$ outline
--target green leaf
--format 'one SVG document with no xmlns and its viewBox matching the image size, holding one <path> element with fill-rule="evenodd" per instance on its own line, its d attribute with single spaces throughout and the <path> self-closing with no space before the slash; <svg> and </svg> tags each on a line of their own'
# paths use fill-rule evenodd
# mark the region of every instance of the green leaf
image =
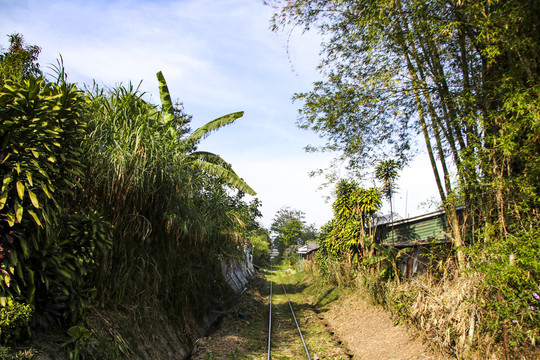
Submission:
<svg viewBox="0 0 540 360">
<path fill-rule="evenodd" d="M 9 158 L 11 155 L 11 153 L 9 153 L 9 155 L 8 153 L 0 163 L 1 164 L 5 163 Z"/>
<path fill-rule="evenodd" d="M 30 172 L 26 172 L 26 175 L 28 183 L 31 186 L 33 186 L 32 173 Z"/>
<path fill-rule="evenodd" d="M 51 194 L 49 192 L 47 185 L 45 183 L 41 183 L 41 186 L 43 191 L 50 200 L 51 198 Z"/>
<path fill-rule="evenodd" d="M 28 210 L 28 213 L 31 215 L 38 226 L 43 227 L 42 224 L 39 219 L 36 213 L 32 210 Z"/>
<path fill-rule="evenodd" d="M 42 210 L 42 215 L 43 219 L 47 222 L 45 223 L 50 223 L 50 221 L 49 217 L 47 213 L 43 208 Z"/>
<path fill-rule="evenodd" d="M 92 333 L 92 331 L 82 326 L 78 325 L 72 327 L 67 330 L 67 334 L 70 335 L 71 338 L 76 340 L 83 339 L 85 340 L 91 337 Z"/>
<path fill-rule="evenodd" d="M 25 187 L 24 186 L 20 181 L 17 181 L 16 184 L 17 192 L 20 199 L 23 200 Z"/>
<path fill-rule="evenodd" d="M 173 105 L 168 87 L 164 77 L 160 70 L 157 74 L 159 85 L 160 96 L 162 105 L 162 109 L 164 121 L 166 123 L 170 122 L 174 120 L 174 112 Z"/>
<path fill-rule="evenodd" d="M 29 292 L 29 296 L 28 296 L 30 304 L 33 304 L 35 300 L 35 294 L 36 288 L 35 286 L 31 286 Z M 32 279 L 32 284 L 33 282 L 33 277 Z"/>
<path fill-rule="evenodd" d="M 28 245 L 26 241 L 23 237 L 20 237 L 18 241 L 21 246 L 22 250 L 23 248 L 23 253 L 25 257 L 28 257 L 29 252 Z"/>
<path fill-rule="evenodd" d="M 255 196 L 256 192 L 252 188 L 233 172 L 228 170 L 221 166 L 209 162 L 197 160 L 189 163 L 198 168 L 209 174 L 214 175 L 218 177 L 227 182 L 234 187 L 250 195 Z"/>
<path fill-rule="evenodd" d="M 244 112 L 243 111 L 237 112 L 226 115 L 218 118 L 211 121 L 199 128 L 186 140 L 188 144 L 193 145 L 203 138 L 209 135 L 209 133 L 232 123 L 237 119 L 243 116 Z"/>
<path fill-rule="evenodd" d="M 4 208 L 6 201 L 7 201 L 8 193 L 9 192 L 5 191 L 0 194 L 0 210 Z"/>
<path fill-rule="evenodd" d="M 72 279 L 72 274 L 69 272 L 63 269 L 58 269 L 58 272 L 64 276 L 66 278 L 70 280 Z"/>
<path fill-rule="evenodd" d="M 15 201 L 15 215 L 18 222 L 21 222 L 24 210 L 23 208 L 18 201 Z"/>
<path fill-rule="evenodd" d="M 32 269 L 28 268 L 26 268 L 30 282 L 31 285 L 34 285 L 35 281 L 35 277 L 34 272 Z"/>
<path fill-rule="evenodd" d="M 18 263 L 17 253 L 12 251 L 12 252 L 9 253 L 9 258 L 11 261 L 11 263 L 14 267 L 14 271 L 17 267 Z"/>
<path fill-rule="evenodd" d="M 28 193 L 33 206 L 36 208 L 39 208 L 40 205 L 36 195 L 29 189 L 28 188 Z"/>
<path fill-rule="evenodd" d="M 7 175 L 6 174 L 3 180 L 3 183 L 1 191 L 4 192 L 4 191 L 11 182 L 13 179 L 13 177 L 11 173 Z"/>
</svg>

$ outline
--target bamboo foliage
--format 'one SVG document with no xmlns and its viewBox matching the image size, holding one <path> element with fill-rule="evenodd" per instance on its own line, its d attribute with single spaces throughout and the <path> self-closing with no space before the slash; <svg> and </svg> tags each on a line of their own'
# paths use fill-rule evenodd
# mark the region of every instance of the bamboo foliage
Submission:
<svg viewBox="0 0 540 360">
<path fill-rule="evenodd" d="M 536 26 L 539 6 L 536 1 L 420 1 L 416 0 L 372 1 L 297 0 L 281 3 L 273 19 L 274 29 L 286 25 L 315 26 L 328 36 L 320 69 L 326 79 L 315 83 L 313 91 L 295 95 L 295 99 L 304 101 L 299 124 L 325 135 L 329 139 L 325 149 L 342 151 L 352 168 L 369 165 L 374 159 L 391 156 L 406 164 L 410 157 L 409 151 L 417 133 L 423 138 L 443 207 L 447 213 L 460 265 L 466 266 L 465 258 L 459 249 L 465 245 L 456 210 L 458 204 L 463 204 L 469 213 L 468 235 L 477 243 L 482 237 L 480 227 L 471 224 L 487 223 L 494 233 L 504 237 L 509 234 L 510 223 L 522 219 L 515 215 L 520 203 L 537 204 L 538 196 L 533 195 L 535 167 L 522 159 L 536 157 L 539 148 L 531 145 L 538 134 L 533 125 L 538 91 L 538 39 Z M 535 217 L 536 211 L 527 213 Z"/>
</svg>

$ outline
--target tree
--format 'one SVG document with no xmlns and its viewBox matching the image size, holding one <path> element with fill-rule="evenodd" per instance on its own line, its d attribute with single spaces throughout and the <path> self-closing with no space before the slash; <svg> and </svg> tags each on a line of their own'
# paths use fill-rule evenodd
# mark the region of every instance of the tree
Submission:
<svg viewBox="0 0 540 360">
<path fill-rule="evenodd" d="M 391 217 L 391 222 L 393 222 L 393 211 L 392 196 L 396 189 L 396 181 L 398 178 L 398 172 L 401 168 L 399 164 L 396 160 L 392 159 L 388 159 L 380 162 L 375 168 L 375 176 L 378 180 L 382 182 L 382 194 L 388 199 L 390 207 Z"/>
<path fill-rule="evenodd" d="M 336 186 L 336 199 L 333 204 L 334 217 L 332 222 L 331 229 L 327 234 L 325 240 L 325 247 L 330 255 L 340 258 L 346 258 L 350 264 L 354 255 L 365 260 L 373 255 L 374 247 L 374 237 L 372 222 L 374 214 L 378 211 L 381 205 L 381 199 L 380 192 L 376 189 L 363 189 L 354 181 L 341 180 Z"/>
<path fill-rule="evenodd" d="M 305 214 L 303 211 L 292 209 L 288 207 L 282 207 L 275 215 L 271 226 L 271 230 L 274 234 L 274 245 L 279 251 L 281 255 L 285 249 L 293 245 L 302 245 L 305 241 L 313 239 L 314 231 L 313 226 L 306 226 L 304 218 L 305 218 Z"/>
<path fill-rule="evenodd" d="M 3 52 L 0 46 L 0 85 L 4 84 L 8 79 L 15 80 L 19 80 L 27 78 L 31 75 L 37 77 L 41 76 L 42 73 L 37 62 L 39 54 L 41 50 L 37 45 L 26 45 L 23 36 L 20 34 L 16 33 L 9 36 L 10 45 L 7 51 Z"/>
<path fill-rule="evenodd" d="M 423 139 L 443 206 L 448 218 L 460 265 L 465 266 L 465 256 L 459 249 L 465 245 L 455 207 L 461 203 L 471 212 L 471 224 L 488 223 L 494 232 L 503 236 L 508 230 L 509 219 L 521 221 L 522 217 L 513 211 L 524 202 L 538 210 L 538 189 L 533 180 L 539 171 L 536 160 L 526 165 L 523 159 L 538 159 L 539 149 L 535 140 L 540 134 L 537 128 L 531 127 L 539 97 L 539 64 L 540 38 L 534 24 L 538 23 L 539 1 L 423 1 L 419 0 L 375 1 L 297 0 L 281 3 L 273 19 L 274 30 L 289 25 L 309 29 L 316 26 L 325 36 L 324 57 L 320 67 L 325 79 L 315 83 L 312 91 L 295 95 L 295 99 L 304 103 L 300 113 L 299 126 L 323 134 L 329 141 L 323 149 L 337 150 L 350 160 L 349 167 L 364 166 L 383 156 L 390 156 L 405 165 L 410 158 L 411 140 L 419 136 Z M 471 237 L 482 231 L 477 226 Z"/>
<path fill-rule="evenodd" d="M 309 225 L 304 225 L 304 228 L 301 236 L 302 240 L 301 240 L 304 244 L 309 241 L 316 241 L 319 235 L 319 232 L 315 224 L 311 224 Z"/>
<path fill-rule="evenodd" d="M 271 244 L 270 237 L 267 231 L 263 228 L 259 228 L 255 230 L 252 230 L 248 236 L 247 240 L 251 246 L 251 252 L 253 255 L 253 260 L 254 264 L 261 266 L 267 264 L 269 260 L 269 255 L 271 251 Z"/>
</svg>

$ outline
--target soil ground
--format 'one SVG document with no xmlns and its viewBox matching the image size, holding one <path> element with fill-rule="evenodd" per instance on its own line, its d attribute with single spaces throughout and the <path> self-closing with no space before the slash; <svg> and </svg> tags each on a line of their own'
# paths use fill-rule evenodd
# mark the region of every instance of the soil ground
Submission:
<svg viewBox="0 0 540 360">
<path fill-rule="evenodd" d="M 413 338 L 404 326 L 396 325 L 385 311 L 366 302 L 355 291 L 341 288 L 330 288 L 302 281 L 300 276 L 291 276 L 291 272 L 280 272 L 283 281 L 312 359 L 399 360 L 443 360 L 444 356 L 434 354 L 421 340 Z M 268 331 L 268 308 L 270 281 L 270 272 L 263 272 L 253 279 L 250 289 L 240 296 L 234 308 L 226 314 L 214 332 L 206 338 L 199 339 L 192 359 L 198 360 L 221 359 L 245 360 L 252 359 L 267 359 Z M 306 355 L 278 277 L 274 272 L 272 277 L 273 291 L 271 355 L 273 359 L 307 359 Z"/>
</svg>

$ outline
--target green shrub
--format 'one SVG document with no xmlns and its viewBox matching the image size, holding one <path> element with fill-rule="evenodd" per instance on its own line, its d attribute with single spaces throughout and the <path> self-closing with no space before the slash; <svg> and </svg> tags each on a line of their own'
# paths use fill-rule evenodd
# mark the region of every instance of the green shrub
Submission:
<svg viewBox="0 0 540 360">
<path fill-rule="evenodd" d="M 83 175 L 83 153 L 81 145 L 87 128 L 82 115 L 85 98 L 75 85 L 64 83 L 50 83 L 42 78 L 29 77 L 17 82 L 8 80 L 0 89 L 0 132 L 3 141 L 0 153 L 0 253 L 0 305 L 5 305 L 9 299 L 23 299 L 35 309 L 34 320 L 40 325 L 61 318 L 71 324 L 76 322 L 84 316 L 84 310 L 94 296 L 93 286 L 86 281 L 94 274 L 98 262 L 110 247 L 110 225 L 98 212 L 82 207 L 77 199 L 82 192 L 79 182 Z"/>
<path fill-rule="evenodd" d="M 518 349 L 534 348 L 540 339 L 540 264 L 538 260 L 540 256 L 540 230 L 523 231 L 519 236 L 509 236 L 504 239 L 498 239 L 473 253 L 473 260 L 477 261 L 475 265 L 486 277 L 482 291 L 486 295 L 482 300 L 482 307 L 484 311 L 480 325 L 482 333 L 490 333 L 509 350 Z"/>
<path fill-rule="evenodd" d="M 21 340 L 30 335 L 29 323 L 32 313 L 31 306 L 13 301 L 10 299 L 5 306 L 0 308 L 0 342 L 3 344 L 9 344 Z"/>
</svg>

